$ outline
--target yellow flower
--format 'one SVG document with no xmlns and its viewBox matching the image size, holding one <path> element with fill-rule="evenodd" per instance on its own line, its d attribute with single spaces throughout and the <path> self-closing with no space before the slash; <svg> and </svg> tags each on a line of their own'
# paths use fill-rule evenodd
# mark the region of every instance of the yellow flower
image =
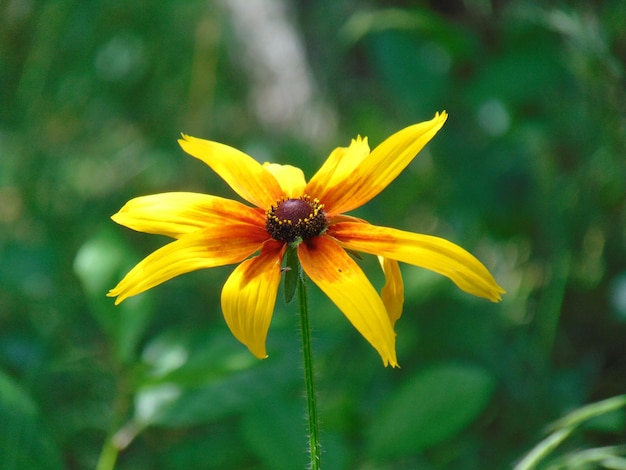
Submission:
<svg viewBox="0 0 626 470">
<path fill-rule="evenodd" d="M 204 268 L 239 263 L 222 288 L 221 305 L 226 322 L 234 335 L 258 358 L 267 357 L 265 344 L 280 281 L 282 260 L 288 245 L 296 242 L 299 261 L 306 274 L 337 306 L 353 325 L 380 354 L 385 365 L 397 366 L 394 325 L 401 314 L 404 295 L 398 260 L 428 269 L 449 277 L 461 290 L 496 302 L 504 292 L 484 266 L 467 251 L 444 239 L 374 225 L 344 214 L 365 204 L 395 179 L 444 124 L 448 114 L 442 112 L 429 121 L 410 126 L 394 134 L 370 152 L 367 139 L 357 138 L 346 148 L 336 148 L 308 184 L 301 169 L 288 165 L 260 164 L 251 157 L 229 146 L 184 135 L 179 142 L 184 151 L 206 163 L 242 198 L 254 207 L 215 196 L 193 193 L 164 193 L 132 199 L 112 218 L 115 222 L 138 231 L 169 236 L 176 240 L 159 249 L 137 264 L 107 296 L 117 297 L 116 304 L 181 274 Z M 347 251 L 378 255 L 386 281 L 380 295 Z"/>
</svg>

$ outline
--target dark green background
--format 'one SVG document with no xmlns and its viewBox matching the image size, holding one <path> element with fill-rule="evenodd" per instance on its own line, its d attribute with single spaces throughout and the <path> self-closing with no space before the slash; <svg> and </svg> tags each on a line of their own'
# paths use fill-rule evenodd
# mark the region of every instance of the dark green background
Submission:
<svg viewBox="0 0 626 470">
<path fill-rule="evenodd" d="M 331 0 L 283 2 L 0 0 L 0 468 L 95 468 L 106 441 L 120 449 L 116 469 L 292 469 L 306 466 L 306 427 L 296 305 L 278 301 L 268 340 L 269 359 L 257 362 L 230 334 L 219 311 L 219 291 L 232 266 L 184 275 L 116 307 L 105 294 L 131 266 L 168 240 L 118 227 L 108 218 L 133 196 L 169 191 L 197 191 L 237 198 L 204 164 L 184 154 L 175 141 L 182 132 L 236 146 L 259 159 L 301 166 L 309 178 L 334 147 L 347 145 L 357 134 L 368 136 L 372 147 L 397 130 L 446 110 L 451 117 L 433 141 L 383 194 L 353 213 L 374 223 L 448 238 L 478 255 L 508 292 L 498 305 L 461 293 L 447 279 L 403 265 L 407 292 L 404 314 L 397 324 L 399 369 L 384 368 L 377 354 L 313 285 L 310 289 L 322 429 L 323 469 L 507 469 L 544 437 L 547 424 L 580 406 L 626 392 L 626 102 L 625 97 L 626 5 L 625 1 L 341 1 Z M 576 450 L 626 442 L 626 420 L 622 409 L 580 428 L 547 459 L 556 459 Z M 366 256 L 361 263 L 378 287 L 382 282 L 375 260 Z M 253 4 L 270 6 L 252 13 Z"/>
</svg>

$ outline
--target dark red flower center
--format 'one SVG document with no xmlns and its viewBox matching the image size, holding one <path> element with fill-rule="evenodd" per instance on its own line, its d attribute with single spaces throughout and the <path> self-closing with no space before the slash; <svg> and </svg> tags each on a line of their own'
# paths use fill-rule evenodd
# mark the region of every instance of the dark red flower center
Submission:
<svg viewBox="0 0 626 470">
<path fill-rule="evenodd" d="M 276 206 L 272 206 L 267 212 L 266 228 L 269 234 L 276 240 L 292 243 L 299 239 L 305 240 L 315 236 L 321 235 L 327 228 L 327 222 L 323 206 L 317 199 L 312 200 L 306 195 L 296 199 L 284 199 L 277 201 Z"/>
</svg>

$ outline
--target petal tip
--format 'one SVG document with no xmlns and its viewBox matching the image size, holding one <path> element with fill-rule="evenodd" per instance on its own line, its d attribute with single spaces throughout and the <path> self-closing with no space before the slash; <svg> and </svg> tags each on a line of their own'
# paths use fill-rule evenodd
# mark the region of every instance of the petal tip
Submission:
<svg viewBox="0 0 626 470">
<path fill-rule="evenodd" d="M 393 359 L 395 360 L 383 361 L 385 366 L 386 367 L 390 366 L 393 368 L 400 368 L 399 364 L 398 364 L 397 360 Z"/>
<path fill-rule="evenodd" d="M 181 132 L 181 138 L 177 140 L 177 141 L 181 147 L 183 147 L 184 150 L 184 144 L 188 143 L 191 141 L 192 137 L 186 134 Z"/>
<path fill-rule="evenodd" d="M 502 301 L 502 295 L 506 294 L 506 292 L 502 287 L 498 286 L 497 287 L 497 288 L 490 299 L 493 302 L 497 303 Z"/>
<path fill-rule="evenodd" d="M 257 359 L 262 360 L 267 359 L 269 356 L 264 348 L 261 350 L 256 351 L 250 348 L 248 348 L 250 351 Z"/>
<path fill-rule="evenodd" d="M 116 306 L 120 304 L 124 299 L 115 289 L 111 289 L 106 295 L 107 297 L 111 297 L 111 298 L 115 297 L 114 305 Z"/>
</svg>

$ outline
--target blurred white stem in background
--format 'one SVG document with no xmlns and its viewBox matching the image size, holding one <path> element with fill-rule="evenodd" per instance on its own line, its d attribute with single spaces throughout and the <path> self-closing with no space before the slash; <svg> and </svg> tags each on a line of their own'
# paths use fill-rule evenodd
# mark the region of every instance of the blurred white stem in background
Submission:
<svg viewBox="0 0 626 470">
<path fill-rule="evenodd" d="M 236 47 L 240 48 L 239 54 L 250 83 L 250 96 L 251 104 L 261 124 L 271 131 L 293 133 L 308 142 L 322 144 L 333 135 L 336 125 L 336 114 L 332 107 L 323 102 L 319 94 L 308 64 L 303 43 L 284 0 L 222 0 L 221 2 L 231 19 L 234 32 L 237 37 Z"/>
</svg>

